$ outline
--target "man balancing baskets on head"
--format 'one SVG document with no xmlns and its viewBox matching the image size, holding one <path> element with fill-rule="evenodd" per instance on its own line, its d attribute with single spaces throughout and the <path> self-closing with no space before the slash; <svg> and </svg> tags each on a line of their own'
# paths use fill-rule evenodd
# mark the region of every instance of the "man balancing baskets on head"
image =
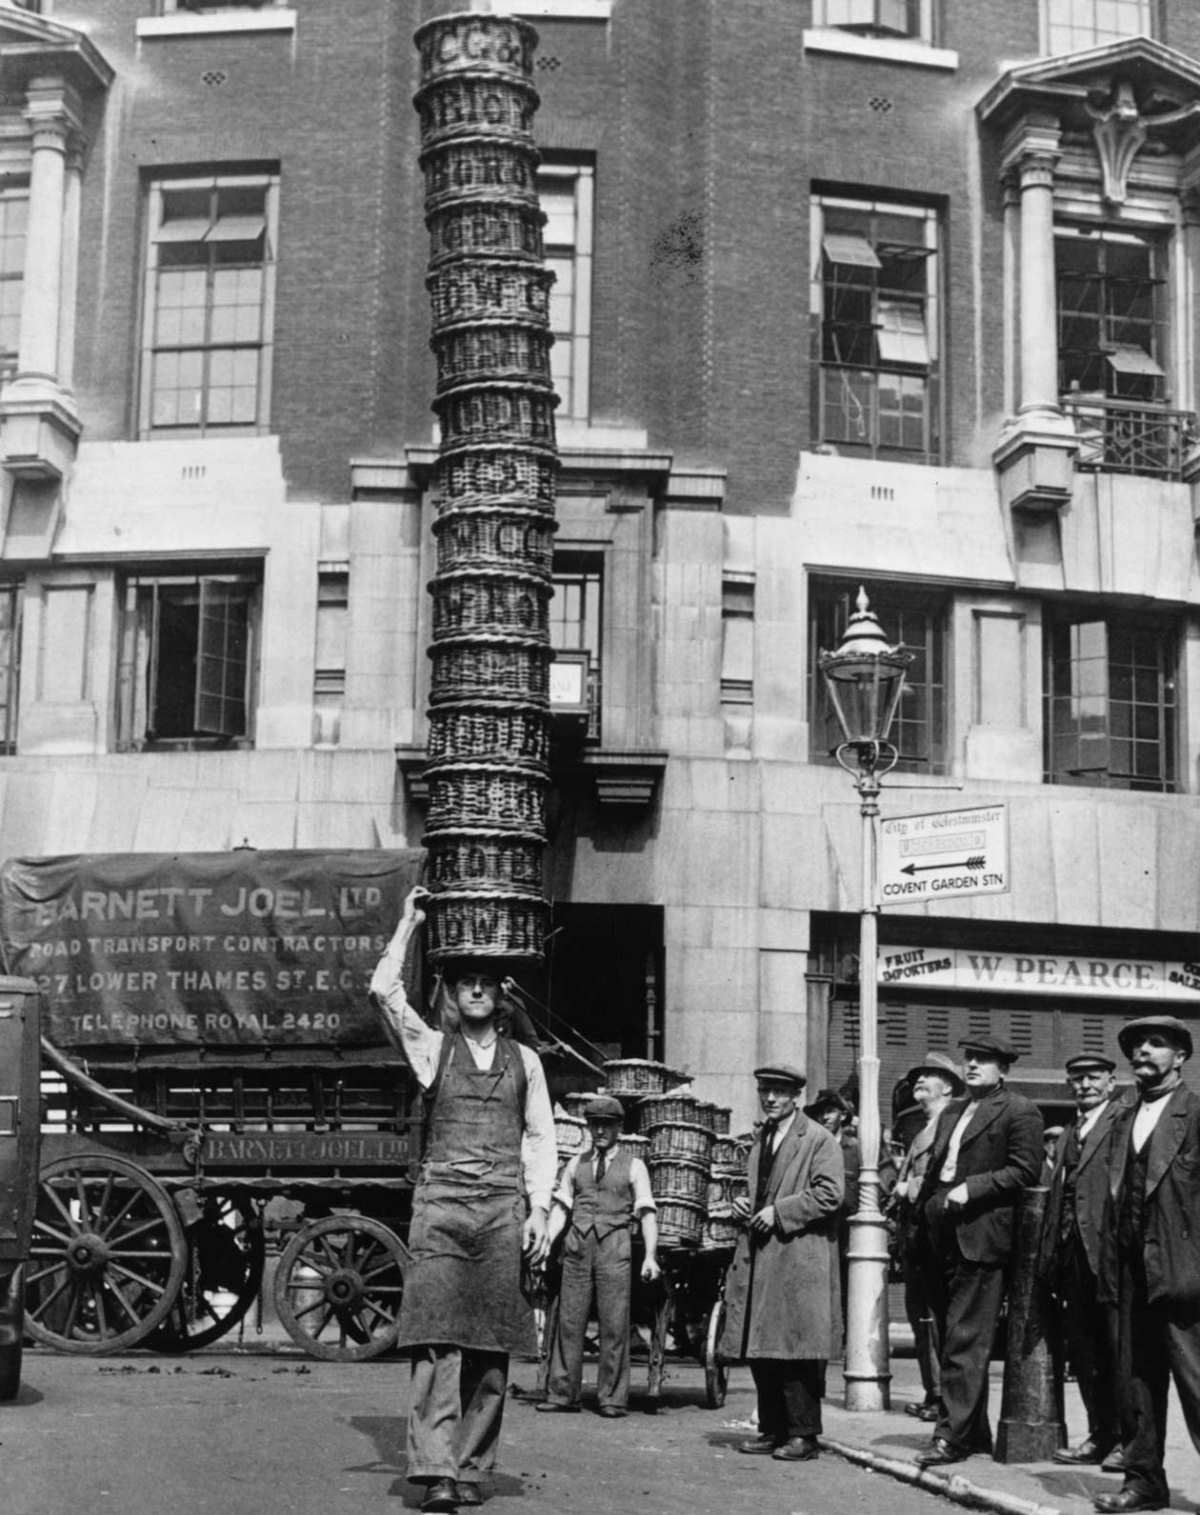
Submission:
<svg viewBox="0 0 1200 1515">
<path fill-rule="evenodd" d="M 512 1007 L 507 1001 L 496 965 L 485 959 L 464 959 L 444 964 L 440 1030 L 430 1027 L 409 1003 L 402 983 L 406 954 L 425 916 L 421 903 L 429 891 L 417 886 L 407 896 L 401 921 L 372 978 L 371 991 L 389 1038 L 402 1053 L 426 1095 L 425 1148 L 414 1199 L 398 1344 L 412 1355 L 408 1440 L 408 1476 L 427 1486 L 422 1511 L 449 1511 L 483 1502 L 479 1485 L 495 1463 L 512 1353 L 535 1355 L 537 1348 L 532 1309 L 520 1289 L 521 1262 L 538 1267 L 548 1251 L 547 1218 L 558 1164 L 553 1115 L 542 1064 L 534 1051 L 509 1036 Z"/>
</svg>

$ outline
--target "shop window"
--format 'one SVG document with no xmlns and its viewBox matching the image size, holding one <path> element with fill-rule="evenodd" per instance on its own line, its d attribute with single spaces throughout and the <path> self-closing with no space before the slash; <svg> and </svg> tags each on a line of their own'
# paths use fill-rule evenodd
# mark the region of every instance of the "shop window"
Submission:
<svg viewBox="0 0 1200 1515">
<path fill-rule="evenodd" d="M 256 668 L 261 581 L 257 575 L 233 572 L 163 577 L 130 577 L 122 585 L 118 706 L 118 746 L 127 750 L 162 745 L 205 747 L 247 744 L 250 738 Z"/>
<path fill-rule="evenodd" d="M 1044 696 L 1045 777 L 1048 782 L 1170 792 L 1177 788 L 1176 690 L 1178 647 L 1175 629 L 1163 620 L 1096 616 L 1094 612 L 1053 609 L 1044 616 Z"/>
<path fill-rule="evenodd" d="M 589 413 L 589 384 L 591 333 L 591 291 L 593 252 L 594 168 L 589 164 L 543 163 L 537 179 L 540 205 L 547 219 L 544 231 L 545 265 L 556 274 L 550 295 L 550 318 L 555 340 L 551 352 L 551 370 L 559 403 L 557 415 L 565 419 L 586 420 Z"/>
<path fill-rule="evenodd" d="M 22 588 L 19 583 L 0 581 L 0 754 L 11 755 L 17 751 L 17 736 Z"/>
<path fill-rule="evenodd" d="M 839 453 L 924 463 L 937 461 L 939 376 L 938 221 L 934 210 L 826 196 L 816 200 L 814 272 L 812 295 L 819 345 L 815 427 L 818 443 Z"/>
<path fill-rule="evenodd" d="M 1077 52 L 1138 35 L 1158 36 L 1158 0 L 1044 0 L 1044 53 L 1055 55 Z"/>
<path fill-rule="evenodd" d="M 899 770 L 939 774 L 947 771 L 946 686 L 948 603 L 934 592 L 908 589 L 875 581 L 815 579 L 809 585 L 809 666 L 810 758 L 818 762 L 830 757 L 842 738 L 817 666 L 818 651 L 835 649 L 854 609 L 859 585 L 863 581 L 873 610 L 890 642 L 900 643 L 915 656 L 907 671 L 904 690 L 889 739 L 899 752 Z"/>
<path fill-rule="evenodd" d="M 276 180 L 269 176 L 231 176 L 207 179 L 162 181 L 151 186 L 144 311 L 140 424 L 143 436 L 252 434 L 267 423 L 273 311 Z"/>
<path fill-rule="evenodd" d="M 586 664 L 582 671 L 586 704 L 586 740 L 599 743 L 601 732 L 601 697 L 602 599 L 603 581 L 601 560 L 591 555 L 557 554 L 554 561 L 553 580 L 554 591 L 549 612 L 551 645 L 557 652 L 586 654 Z"/>
<path fill-rule="evenodd" d="M 349 574 L 344 570 L 322 570 L 318 577 L 314 674 L 314 741 L 320 745 L 336 745 L 340 737 L 340 724 L 346 684 L 346 662 L 348 631 L 348 606 Z"/>
<path fill-rule="evenodd" d="M 933 8 L 932 0 L 815 0 L 814 25 L 843 29 L 874 37 L 932 41 Z"/>
<path fill-rule="evenodd" d="M 28 187 L 23 186 L 0 190 L 0 380 L 11 377 L 17 370 L 28 213 Z"/>
</svg>

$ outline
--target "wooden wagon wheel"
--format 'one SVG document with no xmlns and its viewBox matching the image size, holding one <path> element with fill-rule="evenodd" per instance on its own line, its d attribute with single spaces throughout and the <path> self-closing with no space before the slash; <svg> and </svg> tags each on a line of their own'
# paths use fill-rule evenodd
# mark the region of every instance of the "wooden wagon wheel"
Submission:
<svg viewBox="0 0 1200 1515">
<path fill-rule="evenodd" d="M 706 1401 L 709 1408 L 720 1408 L 725 1404 L 727 1389 L 727 1367 L 718 1349 L 725 1321 L 725 1301 L 720 1296 L 713 1305 L 709 1317 L 706 1336 L 704 1361 Z"/>
<path fill-rule="evenodd" d="M 400 1304 L 409 1255 L 406 1247 L 386 1225 L 363 1215 L 334 1214 L 308 1224 L 296 1233 L 280 1256 L 275 1275 L 274 1298 L 278 1316 L 293 1341 L 312 1356 L 331 1361 L 363 1361 L 386 1351 L 396 1340 Z"/>
<path fill-rule="evenodd" d="M 184 1275 L 188 1247 L 171 1199 L 156 1181 L 136 1165 L 115 1156 L 89 1155 L 52 1161 L 41 1172 L 26 1281 L 26 1328 L 36 1341 L 69 1353 L 102 1354 L 136 1346 L 161 1324 L 173 1304 Z"/>
<path fill-rule="evenodd" d="M 219 1339 L 244 1317 L 258 1295 L 263 1275 L 265 1244 L 261 1217 L 251 1198 L 222 1191 L 209 1191 L 203 1194 L 200 1217 L 185 1229 L 188 1251 L 187 1264 L 180 1290 L 162 1325 L 149 1336 L 146 1345 L 159 1352 L 179 1352 L 197 1349 Z"/>
</svg>

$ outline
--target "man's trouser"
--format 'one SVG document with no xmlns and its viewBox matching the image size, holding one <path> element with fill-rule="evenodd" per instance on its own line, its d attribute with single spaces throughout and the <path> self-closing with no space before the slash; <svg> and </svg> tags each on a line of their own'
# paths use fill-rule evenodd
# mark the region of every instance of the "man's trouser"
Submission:
<svg viewBox="0 0 1200 1515">
<path fill-rule="evenodd" d="M 1075 1376 L 1087 1416 L 1088 1436 L 1107 1454 L 1120 1440 L 1116 1376 L 1113 1351 L 1115 1331 L 1112 1307 L 1097 1301 L 1097 1282 L 1078 1237 L 1071 1237 L 1064 1244 L 1058 1272 L 1057 1313 L 1061 1327 L 1067 1362 Z"/>
<path fill-rule="evenodd" d="M 748 1362 L 757 1393 L 758 1433 L 780 1445 L 796 1437 L 812 1437 L 820 1435 L 822 1430 L 821 1407 L 826 1365 L 822 1359 L 787 1360 L 783 1359 L 751 1358 Z"/>
<path fill-rule="evenodd" d="M 599 1331 L 599 1356 L 597 1372 L 597 1397 L 599 1405 L 624 1408 L 628 1403 L 630 1371 L 629 1344 L 630 1332 L 631 1257 L 630 1232 L 624 1225 L 600 1240 L 593 1229 L 585 1237 L 572 1228 L 568 1231 L 563 1250 L 558 1330 L 550 1347 L 549 1400 L 570 1405 L 580 1400 L 585 1336 L 594 1298 Z"/>
<path fill-rule="evenodd" d="M 1005 1296 L 1005 1270 L 1002 1264 L 976 1264 L 962 1257 L 953 1220 L 936 1207 L 937 1195 L 925 1211 L 930 1223 L 933 1263 L 929 1275 L 934 1316 L 940 1340 L 941 1413 L 933 1434 L 961 1452 L 992 1451 L 992 1437 L 988 1415 L 988 1371 L 997 1324 Z"/>
<path fill-rule="evenodd" d="M 935 1404 L 940 1398 L 940 1344 L 928 1276 L 933 1263 L 915 1235 L 905 1234 L 901 1253 L 901 1266 L 903 1274 L 905 1314 L 913 1331 L 915 1352 L 926 1403 Z"/>
<path fill-rule="evenodd" d="M 427 1482 L 448 1477 L 466 1483 L 476 1483 L 494 1468 L 507 1387 L 508 1354 L 437 1345 L 410 1348 L 412 1365 L 408 1427 L 408 1477 Z"/>
<path fill-rule="evenodd" d="M 1162 1303 L 1150 1304 L 1139 1258 L 1120 1257 L 1119 1305 L 1117 1312 L 1117 1376 L 1126 1487 L 1164 1501 L 1169 1498 L 1164 1462 L 1169 1382 L 1173 1377 L 1192 1442 L 1200 1451 L 1200 1310 L 1183 1314 Z"/>
</svg>

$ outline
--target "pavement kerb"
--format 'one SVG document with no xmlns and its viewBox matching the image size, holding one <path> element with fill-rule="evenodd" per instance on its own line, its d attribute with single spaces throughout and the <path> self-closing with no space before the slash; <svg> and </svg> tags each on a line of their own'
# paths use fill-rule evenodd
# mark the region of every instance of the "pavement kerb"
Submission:
<svg viewBox="0 0 1200 1515">
<path fill-rule="evenodd" d="M 945 1475 L 919 1468 L 913 1463 L 882 1455 L 822 1434 L 820 1440 L 822 1446 L 855 1463 L 928 1490 L 970 1507 L 994 1510 L 1000 1515 L 1063 1515 L 1056 1507 L 1038 1503 L 998 1490 L 991 1489 L 975 1484 L 960 1474 Z"/>
</svg>

